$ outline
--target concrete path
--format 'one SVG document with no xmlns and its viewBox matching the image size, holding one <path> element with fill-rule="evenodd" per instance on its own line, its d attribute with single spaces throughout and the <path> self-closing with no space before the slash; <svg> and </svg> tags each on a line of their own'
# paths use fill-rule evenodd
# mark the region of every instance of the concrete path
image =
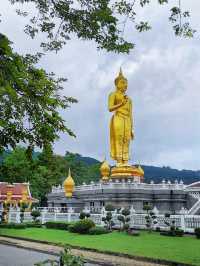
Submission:
<svg viewBox="0 0 200 266">
<path fill-rule="evenodd" d="M 131 266 L 164 266 L 164 265 L 140 261 L 124 257 L 111 255 L 95 252 L 82 250 L 72 248 L 74 249 L 71 249 L 72 254 L 77 255 L 81 255 L 87 260 L 92 263 L 96 263 L 100 265 L 106 265 L 104 266 L 110 265 Z M 0 236 L 0 244 L 15 246 L 15 247 L 27 249 L 34 251 L 43 252 L 52 255 L 58 255 L 59 253 L 63 248 L 61 247 L 56 246 L 47 244 L 39 243 L 28 241 L 11 238 L 3 237 Z"/>
</svg>

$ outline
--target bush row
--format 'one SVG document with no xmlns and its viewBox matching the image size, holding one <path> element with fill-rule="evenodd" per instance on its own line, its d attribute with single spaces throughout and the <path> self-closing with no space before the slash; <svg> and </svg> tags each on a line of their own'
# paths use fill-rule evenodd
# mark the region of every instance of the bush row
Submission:
<svg viewBox="0 0 200 266">
<path fill-rule="evenodd" d="M 95 224 L 92 220 L 88 219 L 84 219 L 79 221 L 78 221 L 73 224 L 71 224 L 68 228 L 69 231 L 74 233 L 87 234 L 88 234 L 90 229 L 93 228 L 95 228 Z"/>
<path fill-rule="evenodd" d="M 83 219 L 74 223 L 60 222 L 56 222 L 52 221 L 48 222 L 45 223 L 46 228 L 52 229 L 67 230 L 70 232 L 84 234 L 88 234 L 95 235 L 104 234 L 109 232 L 108 230 L 104 228 L 99 226 L 95 226 L 94 222 L 92 220 L 88 219 Z"/>
<path fill-rule="evenodd" d="M 46 228 L 51 229 L 67 230 L 68 230 L 68 228 L 70 224 L 71 223 L 63 222 L 58 222 L 50 221 L 45 223 Z"/>
<path fill-rule="evenodd" d="M 7 223 L 2 223 L 1 225 L 0 223 L 0 228 L 19 229 L 23 229 L 32 227 L 37 228 L 41 228 L 42 226 L 42 224 L 36 223 L 21 223 L 19 224 L 15 223 L 11 223 L 5 224 Z"/>
<path fill-rule="evenodd" d="M 24 224 L 20 224 L 11 223 L 7 224 L 0 224 L 0 228 L 7 228 L 12 229 L 10 228 L 17 229 L 25 229 L 26 227 L 26 225 Z"/>
</svg>

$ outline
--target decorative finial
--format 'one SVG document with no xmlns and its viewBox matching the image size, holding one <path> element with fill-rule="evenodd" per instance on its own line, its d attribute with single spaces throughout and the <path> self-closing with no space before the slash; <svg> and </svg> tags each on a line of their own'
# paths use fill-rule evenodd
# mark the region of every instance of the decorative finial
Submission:
<svg viewBox="0 0 200 266">
<path fill-rule="evenodd" d="M 106 162 L 106 157 L 102 164 L 100 168 L 100 171 L 102 176 L 102 180 L 105 181 L 109 180 L 110 171 L 110 167 L 107 161 Z"/>
<path fill-rule="evenodd" d="M 65 179 L 64 184 L 64 188 L 66 197 L 71 198 L 72 196 L 73 190 L 74 192 L 75 183 L 71 175 L 71 171 L 69 167 L 68 173 L 68 177 Z"/>
<path fill-rule="evenodd" d="M 126 80 L 127 82 L 127 80 L 124 76 L 122 71 L 122 67 L 120 67 L 120 70 L 118 75 L 116 79 L 115 80 L 115 85 L 117 85 L 118 81 L 121 80 Z"/>
</svg>

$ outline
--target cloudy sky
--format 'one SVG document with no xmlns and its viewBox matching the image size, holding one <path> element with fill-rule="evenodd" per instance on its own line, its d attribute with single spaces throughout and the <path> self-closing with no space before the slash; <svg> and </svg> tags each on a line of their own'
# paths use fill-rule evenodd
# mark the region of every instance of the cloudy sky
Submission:
<svg viewBox="0 0 200 266">
<path fill-rule="evenodd" d="M 57 154 L 64 154 L 66 150 L 79 153 L 85 156 L 90 156 L 101 160 L 106 156 L 109 160 L 109 122 L 111 115 L 107 109 L 107 96 L 114 88 L 114 79 L 118 73 L 120 65 L 122 66 L 124 74 L 128 79 L 129 84 L 127 93 L 133 100 L 134 105 L 135 139 L 131 147 L 131 162 L 161 166 L 169 166 L 180 169 L 200 169 L 200 61 L 199 38 L 200 29 L 199 20 L 200 2 L 195 0 L 183 0 L 183 6 L 192 12 L 192 23 L 198 32 L 195 38 L 191 40 L 181 39 L 175 37 L 167 19 L 169 15 L 167 8 L 151 6 L 140 11 L 139 15 L 140 19 L 145 18 L 150 20 L 153 29 L 147 33 L 137 34 L 128 24 L 125 34 L 129 40 L 134 40 L 136 47 L 129 55 L 120 55 L 103 51 L 97 51 L 95 43 L 72 39 L 58 54 L 50 53 L 43 58 L 39 65 L 49 71 L 54 71 L 57 75 L 67 77 L 68 81 L 65 85 L 64 94 L 78 99 L 79 103 L 74 105 L 62 114 L 68 125 L 78 137 L 74 139 L 62 134 L 59 141 L 55 143 L 54 149 Z M 21 54 L 38 51 L 41 38 L 32 41 L 23 32 L 23 27 L 27 22 L 26 18 L 19 17 L 15 13 L 16 6 L 11 6 L 7 0 L 3 0 L 0 9 L 1 17 L 0 31 L 7 35 L 13 43 L 13 48 Z"/>
</svg>

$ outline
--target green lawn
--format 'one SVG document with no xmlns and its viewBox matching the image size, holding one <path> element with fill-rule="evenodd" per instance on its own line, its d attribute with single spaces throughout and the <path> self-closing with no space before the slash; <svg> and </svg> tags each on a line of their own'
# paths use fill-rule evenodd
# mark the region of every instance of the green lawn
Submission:
<svg viewBox="0 0 200 266">
<path fill-rule="evenodd" d="M 38 240 L 43 240 L 52 242 L 57 243 L 69 244 L 82 247 L 93 248 L 103 251 L 111 251 L 129 254 L 133 255 L 164 259 L 169 260 L 191 264 L 200 266 L 200 241 L 194 237 L 187 236 L 183 237 L 172 237 L 160 236 L 159 233 L 152 233 L 142 232 L 139 237 L 134 236 L 130 236 L 124 233 L 114 232 L 109 234 L 93 236 L 94 235 L 82 235 L 71 233 L 67 231 L 49 229 L 37 228 L 28 228 L 26 229 L 0 229 L 0 234 L 23 237 Z"/>
</svg>

